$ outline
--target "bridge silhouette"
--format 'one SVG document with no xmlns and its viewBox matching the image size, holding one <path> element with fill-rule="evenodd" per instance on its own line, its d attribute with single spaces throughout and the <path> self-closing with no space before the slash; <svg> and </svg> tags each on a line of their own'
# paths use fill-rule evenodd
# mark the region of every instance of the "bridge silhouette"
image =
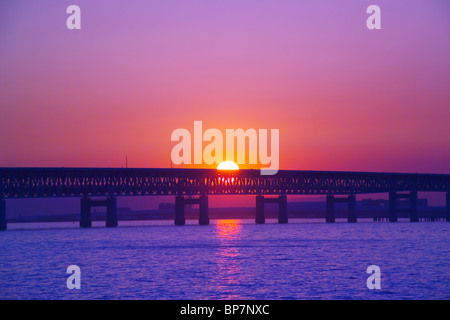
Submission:
<svg viewBox="0 0 450 320">
<path fill-rule="evenodd" d="M 293 170 L 280 170 L 275 176 L 262 176 L 259 170 L 220 171 L 213 169 L 89 168 L 0 168 L 0 230 L 6 230 L 6 199 L 69 197 L 80 197 L 80 227 L 91 227 L 91 207 L 104 205 L 107 209 L 106 226 L 111 227 L 118 226 L 117 211 L 117 196 L 137 196 L 170 195 L 175 196 L 175 225 L 185 225 L 184 208 L 186 204 L 199 204 L 199 223 L 203 225 L 209 224 L 208 207 L 208 195 L 256 195 L 255 223 L 265 223 L 264 203 L 278 203 L 279 209 L 278 222 L 288 223 L 287 206 L 287 195 L 326 195 L 326 222 L 335 222 L 334 206 L 337 202 L 348 202 L 348 222 L 357 222 L 356 203 L 356 194 L 389 193 L 389 221 L 393 222 L 397 221 L 397 198 L 410 198 L 410 222 L 418 221 L 417 208 L 417 192 L 446 192 L 446 221 L 450 221 L 450 175 L 446 174 L 382 173 L 372 172 L 307 171 Z M 104 200 L 91 199 L 91 197 L 104 197 Z"/>
</svg>

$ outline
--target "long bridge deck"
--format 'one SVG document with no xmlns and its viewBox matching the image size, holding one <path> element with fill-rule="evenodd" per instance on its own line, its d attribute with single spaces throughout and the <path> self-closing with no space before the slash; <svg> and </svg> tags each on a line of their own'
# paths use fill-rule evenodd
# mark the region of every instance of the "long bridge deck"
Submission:
<svg viewBox="0 0 450 320">
<path fill-rule="evenodd" d="M 334 202 L 348 202 L 348 222 L 356 222 L 356 194 L 389 193 L 389 221 L 397 221 L 396 210 L 396 198 L 410 198 L 411 221 L 417 221 L 417 192 L 447 192 L 447 204 L 446 219 L 450 222 L 450 174 L 387 173 L 363 172 L 281 170 L 275 175 L 271 176 L 261 175 L 259 170 L 218 171 L 214 169 L 92 168 L 0 168 L 0 229 L 6 229 L 6 199 L 68 197 L 81 197 L 81 208 L 80 225 L 88 228 L 91 224 L 90 211 L 92 206 L 107 206 L 107 226 L 117 226 L 117 213 L 116 196 L 137 196 L 170 195 L 176 196 L 175 203 L 175 224 L 184 224 L 184 204 L 197 202 L 200 206 L 200 224 L 209 224 L 207 195 L 256 195 L 256 223 L 264 223 L 264 202 L 279 202 L 279 223 L 287 222 L 287 195 L 327 195 L 327 222 L 334 222 Z M 93 200 L 89 197 L 107 197 L 105 201 Z M 278 195 L 278 199 L 264 197 L 269 195 Z M 197 196 L 199 197 L 186 199 L 185 196 Z"/>
<path fill-rule="evenodd" d="M 59 197 L 110 196 L 139 196 L 162 195 L 209 195 L 242 194 L 327 195 L 362 194 L 405 191 L 450 192 L 450 174 L 418 174 L 396 173 L 354 172 L 320 171 L 304 171 L 280 170 L 275 176 L 261 176 L 259 170 L 219 171 L 212 169 L 150 169 L 118 168 L 0 168 L 0 198 L 36 198 Z"/>
</svg>

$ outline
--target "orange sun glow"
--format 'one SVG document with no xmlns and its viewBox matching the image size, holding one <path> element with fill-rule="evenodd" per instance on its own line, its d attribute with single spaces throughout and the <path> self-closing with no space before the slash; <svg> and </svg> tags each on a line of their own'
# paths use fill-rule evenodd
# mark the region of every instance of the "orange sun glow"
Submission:
<svg viewBox="0 0 450 320">
<path fill-rule="evenodd" d="M 219 164 L 217 168 L 219 170 L 239 170 L 239 168 L 237 164 L 232 161 L 224 161 Z"/>
</svg>

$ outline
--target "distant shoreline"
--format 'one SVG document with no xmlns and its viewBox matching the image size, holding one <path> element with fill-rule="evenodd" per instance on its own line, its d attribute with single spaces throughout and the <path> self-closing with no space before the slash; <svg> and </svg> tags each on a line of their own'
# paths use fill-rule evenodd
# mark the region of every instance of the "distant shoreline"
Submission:
<svg viewBox="0 0 450 320">
<path fill-rule="evenodd" d="M 118 221 L 124 221 L 163 220 L 174 220 L 174 210 L 169 208 L 160 210 L 118 210 Z M 209 219 L 255 219 L 255 208 L 251 207 L 230 207 L 228 208 L 209 208 Z M 71 214 L 65 214 L 41 216 L 23 216 L 7 219 L 8 223 L 50 222 L 79 222 L 80 213 L 73 213 Z M 326 211 L 319 205 L 317 208 L 288 208 L 288 218 L 297 219 L 325 219 Z M 357 218 L 388 218 L 388 208 L 371 208 L 357 208 Z M 419 210 L 418 214 L 419 218 L 445 218 L 445 207 L 426 207 Z M 189 220 L 194 220 L 199 218 L 198 208 L 185 208 L 185 218 Z M 268 219 L 274 219 L 278 218 L 278 212 L 277 208 L 272 206 L 265 209 L 265 217 Z M 106 212 L 92 212 L 92 221 L 105 221 L 106 217 Z M 347 210 L 344 206 L 343 208 L 336 208 L 335 213 L 336 218 L 347 218 Z M 398 218 L 409 218 L 409 213 L 403 209 L 398 212 Z"/>
</svg>

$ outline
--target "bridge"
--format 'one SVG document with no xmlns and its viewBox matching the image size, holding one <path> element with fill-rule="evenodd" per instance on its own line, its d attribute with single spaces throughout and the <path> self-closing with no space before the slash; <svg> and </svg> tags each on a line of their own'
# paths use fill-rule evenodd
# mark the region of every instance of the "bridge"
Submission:
<svg viewBox="0 0 450 320">
<path fill-rule="evenodd" d="M 107 210 L 106 226 L 111 227 L 117 226 L 117 196 L 139 196 L 168 195 L 175 196 L 175 225 L 185 224 L 184 211 L 185 204 L 198 203 L 200 213 L 199 224 L 209 224 L 208 209 L 208 195 L 256 195 L 256 223 L 264 223 L 264 203 L 274 202 L 279 204 L 279 223 L 287 223 L 287 195 L 326 195 L 326 222 L 335 222 L 334 210 L 335 202 L 348 202 L 348 222 L 357 222 L 356 207 L 356 194 L 389 193 L 389 221 L 393 222 L 397 221 L 397 198 L 410 198 L 410 221 L 418 221 L 417 210 L 417 192 L 446 192 L 446 220 L 450 222 L 450 174 L 377 173 L 371 172 L 302 171 L 298 170 L 280 170 L 275 176 L 262 176 L 258 170 L 219 171 L 215 169 L 89 168 L 0 168 L 0 230 L 6 230 L 6 201 L 10 199 L 31 198 L 81 197 L 80 227 L 91 227 L 91 206 L 106 206 Z M 90 197 L 104 197 L 104 200 L 95 200 Z"/>
</svg>

